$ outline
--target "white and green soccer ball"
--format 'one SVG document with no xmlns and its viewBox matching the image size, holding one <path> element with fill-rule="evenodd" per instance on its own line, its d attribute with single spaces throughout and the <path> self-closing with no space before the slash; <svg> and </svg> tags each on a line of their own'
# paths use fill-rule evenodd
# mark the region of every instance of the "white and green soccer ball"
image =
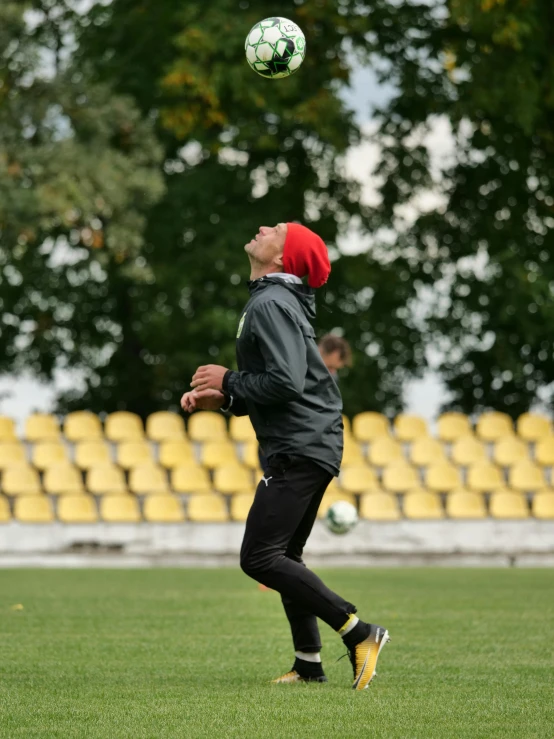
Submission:
<svg viewBox="0 0 554 739">
<path fill-rule="evenodd" d="M 355 526 L 358 521 L 358 514 L 356 508 L 350 503 L 346 501 L 337 501 L 330 506 L 325 517 L 325 522 L 328 528 L 332 533 L 339 534 L 346 534 Z"/>
<path fill-rule="evenodd" d="M 286 77 L 296 72 L 301 65 L 305 57 L 306 45 L 305 37 L 302 31 L 294 22 L 282 17 L 272 17 L 255 24 L 247 36 L 245 44 L 246 57 L 251 68 L 260 75 L 268 78 L 275 79 Z"/>
</svg>

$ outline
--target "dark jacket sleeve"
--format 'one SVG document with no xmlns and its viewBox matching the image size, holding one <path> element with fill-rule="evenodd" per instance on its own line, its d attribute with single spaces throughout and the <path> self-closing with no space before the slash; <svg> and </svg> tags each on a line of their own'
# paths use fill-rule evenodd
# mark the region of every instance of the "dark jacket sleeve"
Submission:
<svg viewBox="0 0 554 739">
<path fill-rule="evenodd" d="M 235 416 L 242 416 L 249 415 L 245 400 L 234 396 L 233 395 L 231 404 L 227 412 Z"/>
<path fill-rule="evenodd" d="M 265 371 L 257 374 L 246 372 L 228 372 L 224 379 L 224 390 L 236 398 L 251 401 L 260 404 L 271 404 L 291 401 L 298 398 L 303 394 L 307 369 L 307 354 L 305 341 L 301 328 L 288 311 L 282 304 L 269 300 L 257 306 L 251 318 L 251 330 L 256 338 L 265 363 Z"/>
</svg>

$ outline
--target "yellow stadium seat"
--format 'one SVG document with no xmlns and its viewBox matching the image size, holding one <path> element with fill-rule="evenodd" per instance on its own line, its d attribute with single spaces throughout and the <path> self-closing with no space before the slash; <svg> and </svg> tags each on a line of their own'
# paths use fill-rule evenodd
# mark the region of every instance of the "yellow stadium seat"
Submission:
<svg viewBox="0 0 554 739">
<path fill-rule="evenodd" d="M 246 521 L 250 509 L 254 500 L 254 494 L 248 493 L 244 493 L 242 494 L 234 495 L 230 501 L 230 515 L 232 520 L 237 521 Z"/>
<path fill-rule="evenodd" d="M 41 493 L 41 487 L 39 477 L 37 471 L 33 468 L 26 464 L 22 464 L 9 467 L 4 470 L 2 477 L 2 491 L 8 496 L 37 494 Z"/>
<path fill-rule="evenodd" d="M 546 417 L 531 413 L 524 413 L 518 418 L 516 426 L 518 435 L 526 442 L 536 442 L 550 436 L 553 432 L 551 421 Z"/>
<path fill-rule="evenodd" d="M 54 516 L 52 506 L 50 500 L 46 496 L 28 495 L 23 495 L 15 498 L 14 511 L 14 518 L 24 523 L 50 523 L 54 521 Z"/>
<path fill-rule="evenodd" d="M 51 495 L 71 494 L 84 493 L 84 488 L 81 472 L 71 464 L 67 463 L 50 467 L 44 472 L 43 483 L 45 492 Z"/>
<path fill-rule="evenodd" d="M 473 465 L 468 468 L 467 477 L 467 486 L 471 491 L 478 492 L 490 492 L 502 487 L 505 483 L 500 468 L 489 462 L 481 462 Z"/>
<path fill-rule="evenodd" d="M 471 425 L 469 419 L 465 414 L 456 412 L 449 412 L 439 416 L 437 424 L 437 434 L 439 439 L 444 442 L 450 443 L 455 441 L 461 437 L 471 435 L 472 431 Z"/>
<path fill-rule="evenodd" d="M 218 467 L 214 471 L 214 489 L 219 492 L 225 494 L 232 494 L 253 489 L 253 480 L 252 471 L 241 465 L 236 462 L 235 463 Z"/>
<path fill-rule="evenodd" d="M 129 474 L 129 487 L 130 491 L 138 495 L 157 494 L 165 494 L 169 493 L 169 487 L 166 470 L 152 462 L 150 462 L 132 468 Z"/>
<path fill-rule="evenodd" d="M 532 512 L 534 517 L 539 519 L 554 520 L 554 491 L 548 490 L 550 491 L 541 491 L 534 494 L 532 502 Z"/>
<path fill-rule="evenodd" d="M 529 510 L 525 496 L 519 493 L 505 491 L 507 492 L 496 492 L 491 495 L 490 502 L 490 514 L 493 518 L 502 519 L 525 519 L 529 517 Z"/>
<path fill-rule="evenodd" d="M 98 514 L 94 498 L 89 495 L 78 494 L 76 495 L 63 495 L 59 497 L 57 508 L 57 515 L 59 520 L 65 523 L 96 523 L 98 520 Z"/>
<path fill-rule="evenodd" d="M 134 441 L 138 441 L 144 439 L 144 432 L 141 418 L 136 414 L 125 411 L 120 411 L 109 414 L 105 423 L 105 434 L 106 438 L 113 442 Z"/>
<path fill-rule="evenodd" d="M 419 416 L 407 414 L 399 414 L 394 420 L 393 424 L 396 438 L 402 442 L 411 442 L 424 437 L 428 437 L 428 430 L 426 421 Z"/>
<path fill-rule="evenodd" d="M 170 440 L 177 440 L 186 438 L 185 424 L 182 417 L 176 413 L 166 411 L 154 412 L 147 418 L 146 425 L 146 434 L 151 441 L 160 442 Z"/>
<path fill-rule="evenodd" d="M 127 442 L 122 442 L 117 446 L 116 459 L 117 463 L 123 468 L 127 470 L 137 466 L 153 462 L 151 447 L 149 443 L 145 441 L 129 441 Z"/>
<path fill-rule="evenodd" d="M 507 414 L 494 411 L 493 412 L 483 413 L 479 418 L 476 427 L 476 433 L 481 439 L 487 442 L 494 442 L 503 437 L 512 435 L 514 432 L 512 420 Z"/>
<path fill-rule="evenodd" d="M 204 466 L 210 469 L 221 466 L 238 462 L 236 450 L 233 444 L 227 441 L 221 441 L 219 442 L 208 442 L 202 445 L 201 456 L 201 461 Z"/>
<path fill-rule="evenodd" d="M 342 464 L 349 465 L 363 464 L 363 455 L 359 444 L 352 436 L 344 435 L 344 446 L 343 451 Z"/>
<path fill-rule="evenodd" d="M 194 413 L 189 419 L 188 424 L 188 433 L 191 440 L 198 442 L 209 442 L 222 441 L 227 439 L 227 429 L 224 416 L 216 412 L 204 411 Z"/>
<path fill-rule="evenodd" d="M 361 496 L 360 501 L 360 517 L 367 520 L 374 521 L 397 521 L 400 517 L 400 513 L 396 496 L 392 494 L 383 492 L 374 492 Z"/>
<path fill-rule="evenodd" d="M 426 487 L 433 492 L 449 492 L 460 487 L 461 482 L 459 470 L 453 465 L 447 462 L 430 465 L 426 470 L 425 475 Z"/>
<path fill-rule="evenodd" d="M 502 467 L 510 467 L 523 460 L 529 460 L 528 445 L 515 436 L 509 436 L 501 439 L 494 444 L 493 453 L 493 459 L 495 463 Z"/>
<path fill-rule="evenodd" d="M 171 495 L 153 495 L 147 497 L 144 502 L 143 514 L 146 521 L 157 523 L 178 523 L 184 521 L 185 517 L 181 502 L 178 497 Z"/>
<path fill-rule="evenodd" d="M 404 456 L 400 445 L 395 439 L 386 437 L 379 437 L 369 445 L 368 458 L 372 465 L 379 468 L 387 466 L 393 462 L 403 460 Z"/>
<path fill-rule="evenodd" d="M 525 492 L 533 491 L 542 489 L 545 485 L 545 481 L 543 471 L 539 466 L 528 460 L 524 460 L 513 466 L 509 471 L 508 478 L 510 487 L 515 490 Z"/>
<path fill-rule="evenodd" d="M 435 493 L 420 490 L 407 493 L 404 497 L 403 508 L 405 516 L 410 519 L 440 519 L 444 518 L 444 511 L 442 507 L 440 497 Z"/>
<path fill-rule="evenodd" d="M 393 463 L 383 469 L 382 482 L 384 488 L 390 492 L 399 493 L 404 492 L 412 488 L 419 486 L 420 482 L 418 475 L 415 469 L 403 461 Z"/>
<path fill-rule="evenodd" d="M 229 519 L 225 500 L 221 496 L 213 494 L 208 494 L 203 496 L 193 497 L 188 501 L 188 517 L 191 521 L 215 523 L 225 522 Z"/>
<path fill-rule="evenodd" d="M 9 504 L 7 499 L 3 497 L 0 497 L 0 523 L 8 523 L 11 519 L 11 514 Z"/>
<path fill-rule="evenodd" d="M 432 464 L 446 461 L 443 445 L 435 439 L 424 437 L 413 442 L 410 449 L 410 459 L 413 464 L 419 467 L 426 467 Z"/>
<path fill-rule="evenodd" d="M 243 443 L 256 441 L 256 435 L 249 417 L 245 416 L 237 417 L 233 416 L 230 420 L 229 429 L 229 437 L 235 442 L 239 442 Z"/>
<path fill-rule="evenodd" d="M 54 441 L 59 439 L 60 435 L 59 426 L 58 422 L 54 416 L 49 414 L 43 414 L 37 413 L 28 417 L 25 426 L 25 437 L 29 442 L 44 441 Z"/>
<path fill-rule="evenodd" d="M 379 484 L 375 473 L 373 469 L 365 465 L 354 465 L 350 466 L 343 466 L 341 470 L 339 482 L 341 489 L 347 492 L 356 494 L 359 493 L 367 493 L 379 489 Z"/>
<path fill-rule="evenodd" d="M 127 488 L 123 471 L 114 464 L 108 463 L 89 468 L 87 475 L 87 488 L 93 495 L 120 494 L 127 493 Z"/>
<path fill-rule="evenodd" d="M 67 455 L 65 446 L 59 442 L 40 442 L 33 445 L 32 462 L 35 467 L 42 471 L 52 466 L 67 463 Z"/>
<path fill-rule="evenodd" d="M 324 495 L 319 508 L 317 516 L 319 518 L 323 518 L 326 514 L 331 505 L 339 501 L 346 501 L 356 507 L 356 498 L 351 494 L 344 492 L 330 492 L 328 488 Z"/>
<path fill-rule="evenodd" d="M 104 441 L 98 440 L 91 441 L 83 441 L 76 444 L 75 449 L 75 463 L 80 469 L 87 470 L 93 467 L 112 463 L 111 453 L 109 447 Z"/>
<path fill-rule="evenodd" d="M 390 428 L 388 419 L 383 414 L 374 412 L 365 412 L 357 414 L 353 419 L 352 426 L 352 432 L 355 438 L 360 442 L 371 442 L 380 437 L 385 436 L 390 436 Z"/>
<path fill-rule="evenodd" d="M 207 494 L 211 492 L 211 485 L 209 476 L 206 469 L 195 464 L 193 465 L 183 466 L 174 468 L 171 472 L 171 484 L 174 491 L 181 494 Z"/>
<path fill-rule="evenodd" d="M 168 440 L 160 443 L 159 452 L 159 463 L 164 467 L 170 469 L 195 462 L 194 450 L 191 444 L 184 438 L 179 440 Z"/>
<path fill-rule="evenodd" d="M 23 445 L 18 442 L 16 443 L 0 443 L 0 470 L 4 469 L 11 466 L 25 464 L 27 460 L 26 459 L 25 449 Z"/>
<path fill-rule="evenodd" d="M 259 446 L 256 440 L 253 442 L 248 442 L 243 446 L 241 454 L 241 459 L 244 465 L 252 469 L 258 469 L 260 465 L 259 460 Z"/>
<path fill-rule="evenodd" d="M 537 442 L 535 448 L 535 461 L 540 465 L 544 467 L 550 467 L 554 466 L 554 436 L 550 437 L 547 437 Z"/>
<path fill-rule="evenodd" d="M 131 495 L 105 495 L 100 502 L 100 514 L 102 519 L 107 522 L 114 523 L 137 523 L 141 521 L 141 515 L 137 499 Z"/>
<path fill-rule="evenodd" d="M 487 517 L 487 512 L 483 496 L 475 492 L 462 490 L 448 493 L 446 504 L 446 509 L 448 517 L 458 519 L 481 519 Z"/>
<path fill-rule="evenodd" d="M 451 456 L 452 461 L 457 465 L 465 467 L 478 463 L 487 461 L 487 456 L 486 449 L 483 443 L 472 435 L 460 436 L 452 445 Z"/>
<path fill-rule="evenodd" d="M 99 440 L 102 439 L 102 427 L 99 417 L 92 413 L 87 411 L 79 411 L 68 414 L 65 418 L 64 425 L 64 435 L 68 441 L 74 442 Z"/>
<path fill-rule="evenodd" d="M 17 437 L 15 427 L 15 423 L 13 419 L 5 416 L 0 416 L 0 444 L 9 443 L 17 441 Z"/>
</svg>

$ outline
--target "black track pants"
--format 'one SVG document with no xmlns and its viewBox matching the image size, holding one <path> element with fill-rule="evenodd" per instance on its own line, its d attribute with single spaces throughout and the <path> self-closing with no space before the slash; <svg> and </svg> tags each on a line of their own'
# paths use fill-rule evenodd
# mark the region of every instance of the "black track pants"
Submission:
<svg viewBox="0 0 554 739">
<path fill-rule="evenodd" d="M 356 612 L 356 608 L 326 587 L 319 578 L 302 563 L 303 548 L 312 529 L 322 497 L 332 478 L 331 474 L 309 459 L 301 456 L 275 455 L 269 459 L 265 475 L 260 482 L 247 521 L 241 552 L 241 567 L 247 575 L 280 593 L 287 617 L 290 623 L 295 651 L 320 651 L 321 642 L 316 616 L 336 630 L 342 627 L 350 614 Z"/>
</svg>

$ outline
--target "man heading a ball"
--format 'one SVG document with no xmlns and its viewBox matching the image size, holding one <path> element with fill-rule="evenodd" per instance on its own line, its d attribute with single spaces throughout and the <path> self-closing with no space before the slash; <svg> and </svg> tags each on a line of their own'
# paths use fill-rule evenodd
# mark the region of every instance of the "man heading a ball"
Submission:
<svg viewBox="0 0 554 739">
<path fill-rule="evenodd" d="M 315 289 L 326 283 L 331 269 L 326 246 L 320 237 L 304 226 L 294 223 L 281 223 L 274 227 L 263 227 L 245 247 L 251 265 L 250 298 L 242 314 L 237 331 L 237 372 L 217 365 L 199 366 L 191 381 L 192 391 L 185 393 L 180 403 L 185 411 L 222 409 L 237 416 L 249 415 L 260 444 L 268 460 L 268 467 L 260 482 L 246 524 L 240 560 L 243 571 L 262 584 L 279 592 L 290 624 L 296 657 L 291 670 L 273 682 L 326 681 L 320 658 L 321 640 L 316 618 L 320 618 L 341 635 L 350 655 L 354 672 L 353 689 L 365 689 L 373 678 L 380 649 L 389 639 L 387 629 L 361 621 L 356 615 L 356 607 L 326 587 L 322 580 L 303 564 L 302 554 L 326 488 L 339 471 L 343 445 L 342 401 L 336 382 L 326 368 L 319 353 L 311 323 L 315 316 Z M 301 282 L 306 276 L 308 287 Z"/>
</svg>

